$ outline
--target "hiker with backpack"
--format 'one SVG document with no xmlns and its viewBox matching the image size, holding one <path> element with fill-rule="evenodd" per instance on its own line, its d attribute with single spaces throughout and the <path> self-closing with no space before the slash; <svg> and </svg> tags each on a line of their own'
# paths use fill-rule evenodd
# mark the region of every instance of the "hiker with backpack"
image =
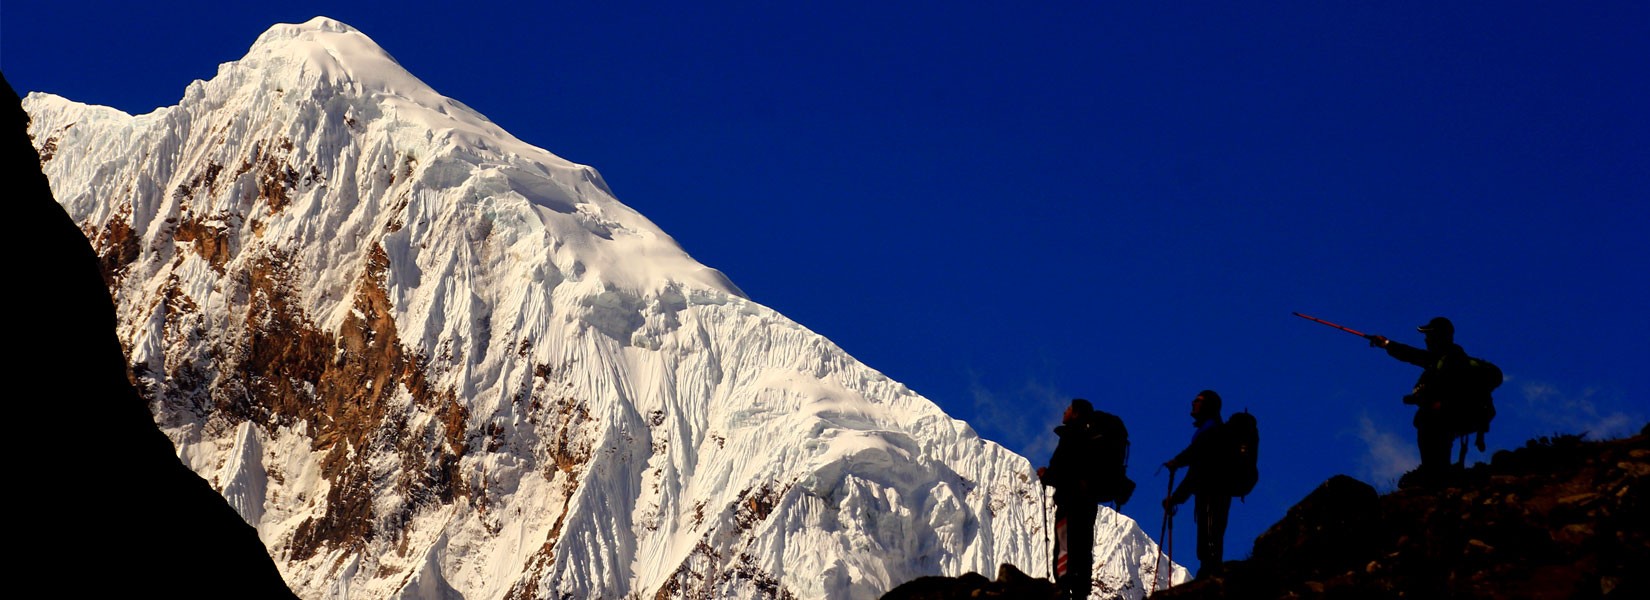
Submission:
<svg viewBox="0 0 1650 600">
<path fill-rule="evenodd" d="M 1194 516 L 1197 532 L 1198 579 L 1220 574 L 1223 566 L 1223 543 L 1232 497 L 1248 495 L 1258 479 L 1256 464 L 1258 449 L 1258 432 L 1253 418 L 1246 412 L 1234 415 L 1231 425 L 1221 419 L 1222 398 L 1213 390 L 1203 390 L 1194 397 L 1191 410 L 1195 431 L 1188 447 L 1163 465 L 1172 471 L 1186 466 L 1187 472 L 1180 486 L 1163 501 L 1166 517 L 1172 517 L 1178 506 L 1195 495 Z"/>
<path fill-rule="evenodd" d="M 1135 484 L 1126 477 L 1126 464 L 1129 445 L 1126 428 L 1118 417 L 1095 409 L 1087 399 L 1072 399 L 1064 412 L 1061 425 L 1053 430 L 1060 438 L 1047 466 L 1036 470 L 1043 485 L 1055 488 L 1056 532 L 1057 547 L 1053 553 L 1053 574 L 1064 598 L 1080 599 L 1089 597 L 1093 564 L 1094 528 L 1100 502 L 1115 502 L 1119 509 L 1131 497 Z"/>
<path fill-rule="evenodd" d="M 1462 460 L 1464 464 L 1466 436 L 1476 434 L 1476 446 L 1481 452 L 1485 450 L 1484 435 L 1495 412 L 1490 392 L 1501 383 L 1502 375 L 1499 369 L 1486 361 L 1470 357 L 1460 345 L 1454 343 L 1454 326 L 1446 317 L 1437 317 L 1416 329 L 1425 335 L 1425 349 L 1417 348 L 1374 334 L 1365 336 L 1373 347 L 1383 348 L 1391 357 L 1423 368 L 1423 372 L 1403 402 L 1418 407 L 1412 424 L 1416 427 L 1421 463 L 1412 479 L 1401 480 L 1399 484 L 1435 483 L 1443 479 L 1450 469 L 1450 450 L 1452 441 L 1459 436 L 1462 440 Z"/>
</svg>

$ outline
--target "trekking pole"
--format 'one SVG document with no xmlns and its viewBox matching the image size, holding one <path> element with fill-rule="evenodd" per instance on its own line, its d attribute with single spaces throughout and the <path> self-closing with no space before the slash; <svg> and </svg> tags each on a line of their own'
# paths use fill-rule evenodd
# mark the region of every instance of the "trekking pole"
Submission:
<svg viewBox="0 0 1650 600">
<path fill-rule="evenodd" d="M 1362 337 L 1368 337 L 1363 333 L 1358 331 L 1341 325 L 1320 319 L 1297 312 L 1292 312 L 1292 315 L 1305 319 L 1324 325 L 1331 327 Z"/>
<path fill-rule="evenodd" d="M 1166 545 L 1170 546 L 1169 555 L 1172 564 L 1172 517 L 1173 513 L 1171 509 L 1166 508 L 1163 526 L 1160 535 L 1157 555 L 1154 561 L 1153 581 L 1148 596 L 1156 592 L 1157 582 Z M 1167 498 L 1172 497 L 1174 488 L 1175 469 L 1170 469 Z"/>
<path fill-rule="evenodd" d="M 1166 538 L 1167 544 L 1165 552 L 1166 558 L 1170 568 L 1170 572 L 1165 578 L 1167 584 L 1172 588 L 1172 579 L 1173 569 L 1172 560 L 1174 540 L 1173 515 L 1172 511 L 1169 516 Z"/>
<path fill-rule="evenodd" d="M 1048 517 L 1047 484 L 1040 481 L 1040 494 L 1039 501 L 1042 511 L 1043 524 L 1042 537 L 1045 542 L 1045 549 L 1049 559 L 1048 565 L 1049 569 L 1049 577 L 1050 581 L 1056 581 L 1055 574 L 1055 561 L 1054 557 L 1052 535 L 1048 526 Z"/>
</svg>

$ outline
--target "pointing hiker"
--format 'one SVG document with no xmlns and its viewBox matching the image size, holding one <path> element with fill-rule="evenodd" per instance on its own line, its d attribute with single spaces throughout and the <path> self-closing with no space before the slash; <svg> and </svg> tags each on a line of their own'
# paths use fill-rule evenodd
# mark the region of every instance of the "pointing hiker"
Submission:
<svg viewBox="0 0 1650 600">
<path fill-rule="evenodd" d="M 1373 347 L 1383 348 L 1391 356 L 1401 361 L 1422 367 L 1423 371 L 1410 393 L 1404 397 L 1404 403 L 1418 406 L 1413 421 L 1422 462 L 1416 473 L 1418 482 L 1436 482 L 1448 471 L 1450 464 L 1450 446 L 1454 437 L 1477 433 L 1477 448 L 1484 451 L 1484 435 L 1494 411 L 1488 392 L 1500 383 L 1500 371 L 1484 361 L 1469 357 L 1463 348 L 1454 342 L 1454 326 L 1446 317 L 1436 317 L 1417 329 L 1424 334 L 1425 349 L 1417 348 L 1373 334 L 1365 336 Z M 1489 376 L 1493 381 L 1481 384 L 1474 381 L 1485 368 L 1494 370 Z"/>
<path fill-rule="evenodd" d="M 1053 430 L 1060 438 L 1047 466 L 1038 469 L 1038 476 L 1044 484 L 1055 488 L 1057 548 L 1053 568 L 1063 598 L 1081 599 L 1089 596 L 1092 575 L 1094 527 L 1100 502 L 1116 502 L 1119 507 L 1128 500 L 1135 486 L 1125 475 L 1128 445 L 1127 432 L 1117 416 L 1095 410 L 1089 400 L 1074 398 L 1064 412 L 1061 425 Z"/>
<path fill-rule="evenodd" d="M 1187 467 L 1187 473 L 1181 484 L 1163 503 L 1165 510 L 1171 513 L 1191 496 L 1195 496 L 1194 511 L 1197 533 L 1198 578 L 1219 574 L 1222 568 L 1223 556 L 1223 538 L 1227 525 L 1232 495 L 1219 484 L 1225 474 L 1218 472 L 1221 461 L 1221 397 L 1213 390 L 1203 390 L 1194 397 L 1190 414 L 1194 420 L 1195 431 L 1188 447 L 1163 465 L 1172 471 L 1181 467 Z"/>
</svg>

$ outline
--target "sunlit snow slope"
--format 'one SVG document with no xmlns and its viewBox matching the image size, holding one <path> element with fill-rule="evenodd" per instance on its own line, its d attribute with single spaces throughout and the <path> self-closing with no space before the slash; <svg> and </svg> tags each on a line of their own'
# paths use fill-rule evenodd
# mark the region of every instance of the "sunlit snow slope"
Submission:
<svg viewBox="0 0 1650 600">
<path fill-rule="evenodd" d="M 994 571 L 1004 561 L 1044 574 L 1040 495 L 1029 464 L 805 328 L 744 297 L 724 276 L 694 261 L 651 222 L 615 200 L 597 173 L 516 139 L 477 113 L 429 89 L 359 31 L 319 17 L 264 32 L 245 57 L 190 85 L 178 105 L 138 117 L 37 92 L 26 99 L 34 139 L 57 197 L 96 247 L 119 306 L 120 332 L 138 381 L 184 462 L 212 483 L 259 532 L 292 588 L 306 598 L 770 597 L 871 598 L 915 576 Z M 1099 588 L 1138 598 L 1156 548 L 1131 520 L 1102 509 Z"/>
</svg>

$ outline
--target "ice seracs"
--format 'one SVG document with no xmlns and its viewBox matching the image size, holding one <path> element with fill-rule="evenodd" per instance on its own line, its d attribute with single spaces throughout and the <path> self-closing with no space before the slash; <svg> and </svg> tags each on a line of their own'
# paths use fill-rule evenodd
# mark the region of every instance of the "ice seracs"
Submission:
<svg viewBox="0 0 1650 600">
<path fill-rule="evenodd" d="M 136 117 L 43 94 L 27 97 L 33 135 L 58 198 L 102 255 L 134 372 L 185 463 L 213 483 L 258 530 L 294 591 L 307 598 L 701 597 L 871 598 L 915 576 L 994 571 L 1004 561 L 1037 571 L 1045 562 L 1039 491 L 1030 464 L 795 322 L 747 298 L 722 274 L 694 260 L 653 223 L 615 199 L 597 173 L 512 137 L 486 118 L 425 86 L 361 32 L 329 18 L 266 31 L 243 59 L 223 64 L 211 80 L 191 84 L 178 105 Z M 1099 581 L 1125 598 L 1142 594 L 1156 548 L 1131 520 L 1102 509 Z"/>
</svg>

